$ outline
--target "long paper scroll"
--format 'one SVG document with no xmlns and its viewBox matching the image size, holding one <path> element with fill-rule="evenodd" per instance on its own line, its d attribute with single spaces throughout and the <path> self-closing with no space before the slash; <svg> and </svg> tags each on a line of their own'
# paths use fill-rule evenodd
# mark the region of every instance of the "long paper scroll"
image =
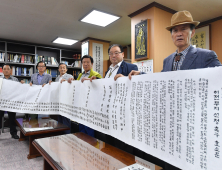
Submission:
<svg viewBox="0 0 222 170">
<path fill-rule="evenodd" d="M 221 118 L 222 98 L 222 81 L 221 77 L 222 67 L 212 68 L 193 70 L 150 74 L 136 76 L 130 81 L 127 77 L 118 79 L 115 83 L 112 79 L 106 79 L 96 80 L 92 82 L 86 81 L 83 83 L 76 81 L 71 84 L 65 82 L 61 83 L 53 83 L 42 88 L 38 86 L 23 85 L 19 83 L 6 80 L 3 81 L 0 98 L 1 110 L 15 111 L 25 113 L 58 114 L 62 115 L 101 132 L 111 135 L 143 151 L 182 169 L 192 170 L 201 169 L 207 170 L 216 169 L 222 166 L 221 157 L 222 126 L 220 122 Z"/>
</svg>

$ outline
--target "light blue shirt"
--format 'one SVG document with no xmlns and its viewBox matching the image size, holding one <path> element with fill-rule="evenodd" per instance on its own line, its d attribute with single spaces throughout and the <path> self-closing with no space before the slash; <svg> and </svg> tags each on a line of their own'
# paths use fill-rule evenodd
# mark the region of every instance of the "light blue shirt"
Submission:
<svg viewBox="0 0 222 170">
<path fill-rule="evenodd" d="M 41 84 L 42 78 L 43 78 L 45 74 L 44 72 L 41 76 L 38 72 L 37 79 L 39 84 Z"/>
</svg>

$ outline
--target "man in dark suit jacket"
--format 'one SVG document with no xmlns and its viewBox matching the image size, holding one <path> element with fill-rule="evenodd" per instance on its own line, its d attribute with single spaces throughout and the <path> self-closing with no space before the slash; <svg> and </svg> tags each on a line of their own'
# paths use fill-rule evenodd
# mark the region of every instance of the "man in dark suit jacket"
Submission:
<svg viewBox="0 0 222 170">
<path fill-rule="evenodd" d="M 114 78 L 114 80 L 118 80 L 116 79 L 120 77 L 128 76 L 131 71 L 134 70 L 138 70 L 138 69 L 137 65 L 128 63 L 127 64 L 124 60 L 123 62 L 124 54 L 123 48 L 121 45 L 117 44 L 114 44 L 109 47 L 108 52 L 111 63 L 112 63 L 106 72 L 104 78 Z M 133 154 L 133 147 L 132 147 L 117 139 L 99 132 L 96 132 L 96 138 L 97 138 L 123 150 L 124 150 Z M 90 78 L 90 82 L 91 81 L 97 78 L 94 76 Z"/>
<path fill-rule="evenodd" d="M 131 71 L 134 70 L 138 70 L 138 69 L 137 65 L 133 64 L 127 63 L 122 59 L 123 60 L 118 63 L 117 64 L 117 65 L 120 64 L 116 73 L 116 75 L 114 75 L 114 78 L 116 81 L 117 79 L 117 78 L 121 77 L 128 76 Z M 108 78 L 113 77 L 111 74 L 110 76 L 109 76 L 110 72 L 112 74 L 112 71 L 115 72 L 115 70 L 112 70 L 112 67 L 113 63 L 108 69 L 105 74 L 105 78 Z M 107 74 L 108 72 L 109 74 Z"/>
<path fill-rule="evenodd" d="M 114 80 L 118 80 L 116 79 L 120 77 L 128 76 L 131 71 L 134 70 L 138 70 L 138 69 L 137 65 L 133 64 L 127 63 L 123 60 L 124 56 L 124 54 L 123 47 L 121 45 L 117 44 L 114 44 L 110 46 L 108 50 L 109 57 L 112 64 L 111 65 L 106 72 L 104 78 L 114 78 Z M 90 78 L 91 82 L 93 80 L 97 78 L 94 76 Z"/>
<path fill-rule="evenodd" d="M 191 44 L 191 39 L 195 34 L 195 27 L 200 23 L 197 21 L 193 21 L 193 19 L 189 11 L 180 11 L 178 12 L 172 16 L 171 22 L 171 26 L 165 28 L 171 32 L 171 36 L 174 43 L 177 48 L 176 52 L 175 52 L 164 59 L 162 72 L 181 70 L 195 69 L 204 68 L 210 67 L 221 66 L 221 63 L 219 61 L 215 52 L 210 50 L 198 48 L 193 47 Z M 133 75 L 144 74 L 137 71 L 132 71 L 129 75 L 129 79 Z"/>
<path fill-rule="evenodd" d="M 190 46 L 188 53 L 187 53 L 185 58 L 180 67 L 180 70 L 196 69 L 201 68 L 213 67 L 217 66 L 221 66 L 221 64 L 217 58 L 217 56 L 215 52 L 213 51 L 199 48 L 195 48 L 192 46 Z M 164 59 L 163 69 L 162 72 L 173 71 L 173 67 L 174 59 L 177 53 L 175 52 L 172 54 Z"/>
<path fill-rule="evenodd" d="M 165 28 L 171 32 L 171 36 L 174 43 L 177 48 L 176 52 L 175 52 L 164 59 L 162 72 L 194 69 L 205 68 L 210 67 L 221 66 L 221 64 L 217 58 L 217 56 L 215 52 L 214 51 L 198 48 L 193 47 L 191 44 L 191 38 L 194 36 L 195 32 L 195 27 L 200 23 L 197 21 L 193 21 L 193 19 L 189 11 L 179 11 L 172 16 L 171 21 L 171 26 Z M 167 163 L 165 163 L 164 168 L 166 170 L 176 170 L 179 169 Z M 141 74 L 139 71 L 133 71 L 128 75 L 131 80 L 131 76 Z"/>
<path fill-rule="evenodd" d="M 164 60 L 162 73 L 163 72 L 181 70 L 197 69 L 210 67 L 221 66 L 221 64 L 218 59 L 216 54 L 214 51 L 198 48 L 191 46 L 191 38 L 194 36 L 195 32 L 195 27 L 200 23 L 197 21 L 193 21 L 192 15 L 187 11 L 180 11 L 173 15 L 171 21 L 171 26 L 165 28 L 171 32 L 171 36 L 174 43 L 177 48 L 176 52 L 175 52 L 166 58 Z M 167 163 L 165 165 L 165 169 L 175 170 L 179 169 Z"/>
</svg>

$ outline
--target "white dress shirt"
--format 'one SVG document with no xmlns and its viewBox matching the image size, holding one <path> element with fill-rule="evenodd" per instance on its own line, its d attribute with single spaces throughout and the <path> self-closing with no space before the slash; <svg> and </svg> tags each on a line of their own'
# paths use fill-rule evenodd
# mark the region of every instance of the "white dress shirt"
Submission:
<svg viewBox="0 0 222 170">
<path fill-rule="evenodd" d="M 120 62 L 113 67 L 113 64 L 111 64 L 110 68 L 105 77 L 106 78 L 114 78 L 115 77 L 117 73 L 119 68 L 123 61 Z"/>
</svg>

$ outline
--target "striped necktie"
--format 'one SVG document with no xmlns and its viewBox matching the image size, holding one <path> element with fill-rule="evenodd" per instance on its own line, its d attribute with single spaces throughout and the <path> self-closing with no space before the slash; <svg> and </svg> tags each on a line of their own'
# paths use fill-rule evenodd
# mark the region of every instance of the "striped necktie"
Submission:
<svg viewBox="0 0 222 170">
<path fill-rule="evenodd" d="M 175 61 L 173 72 L 174 71 L 178 70 L 178 67 L 181 55 L 183 54 L 180 53 L 176 55 L 174 59 Z"/>
</svg>

